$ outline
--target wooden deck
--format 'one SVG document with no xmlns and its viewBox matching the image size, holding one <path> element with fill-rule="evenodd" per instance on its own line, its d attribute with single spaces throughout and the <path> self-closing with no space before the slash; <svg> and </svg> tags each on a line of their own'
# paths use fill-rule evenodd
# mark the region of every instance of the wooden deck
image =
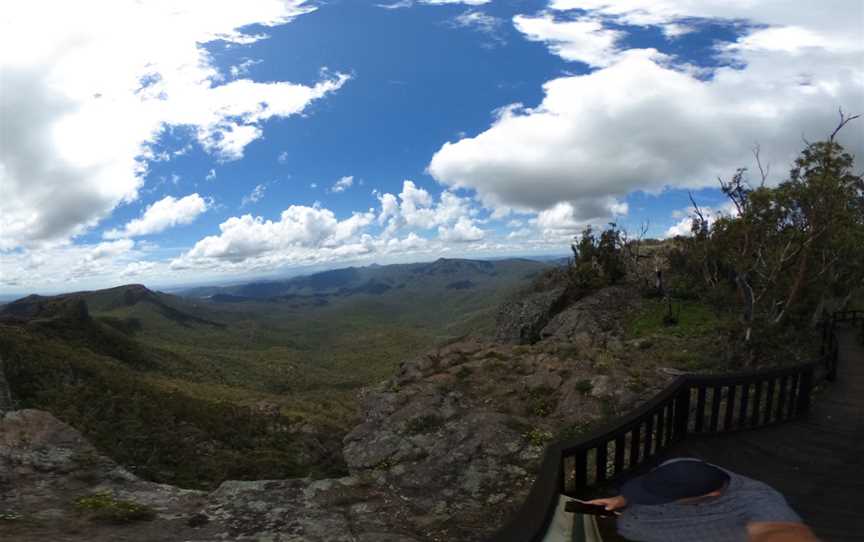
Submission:
<svg viewBox="0 0 864 542">
<path fill-rule="evenodd" d="M 864 350 L 856 335 L 861 331 L 838 328 L 839 356 L 837 381 L 825 385 L 814 397 L 810 413 L 803 419 L 767 428 L 721 436 L 691 437 L 674 447 L 666 457 L 696 457 L 769 484 L 784 494 L 791 505 L 824 542 L 864 542 Z M 602 525 L 606 541 L 622 540 L 611 532 L 612 525 Z"/>
</svg>

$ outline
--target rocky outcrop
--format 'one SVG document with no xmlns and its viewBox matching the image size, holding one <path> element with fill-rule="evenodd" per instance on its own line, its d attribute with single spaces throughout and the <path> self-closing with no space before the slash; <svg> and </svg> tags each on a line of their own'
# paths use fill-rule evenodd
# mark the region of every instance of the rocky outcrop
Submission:
<svg viewBox="0 0 864 542">
<path fill-rule="evenodd" d="M 468 338 L 402 364 L 392 379 L 366 392 L 362 408 L 363 422 L 345 437 L 344 456 L 351 472 L 373 479 L 379 486 L 394 488 L 414 510 L 407 521 L 412 533 L 436 533 L 422 540 L 483 540 L 505 522 L 526 497 L 547 442 L 577 433 L 613 414 L 624 411 L 645 398 L 620 385 L 620 377 L 598 373 L 598 346 L 618 342 L 620 324 L 611 322 L 589 323 L 590 339 L 583 348 L 554 334 L 534 346 L 497 344 Z M 554 328 L 562 334 L 576 324 L 574 311 Z M 594 304 L 586 300 L 574 304 L 575 310 Z M 622 292 L 608 292 L 604 303 Z"/>
<path fill-rule="evenodd" d="M 515 297 L 505 302 L 500 308 L 496 316 L 496 342 L 507 344 L 533 344 L 541 338 L 540 332 L 555 315 L 559 311 L 566 305 L 565 290 L 564 286 L 548 290 Z"/>
<path fill-rule="evenodd" d="M 626 290 L 611 287 L 561 310 L 562 291 L 550 291 L 509 310 L 516 316 L 499 335 L 524 337 L 525 330 L 545 338 L 533 345 L 516 345 L 466 338 L 402 363 L 392 378 L 362 392 L 359 424 L 344 438 L 343 454 L 351 475 L 342 478 L 226 482 L 213 492 L 190 491 L 140 480 L 99 453 L 74 430 L 44 411 L 23 410 L 8 412 L 0 419 L 0 539 L 77 541 L 232 540 L 383 542 L 480 541 L 502 526 L 522 503 L 530 487 L 545 445 L 552 440 L 571 436 L 642 401 L 673 377 L 658 374 L 655 382 L 641 382 L 636 393 L 624 384 L 632 367 L 616 364 L 615 357 L 629 348 L 621 345 L 621 306 L 630 304 Z M 100 523 L 81 510 L 80 499 L 95 494 L 136 503 L 153 511 L 152 519 L 125 525 Z"/>
<path fill-rule="evenodd" d="M 189 490 L 143 481 L 98 453 L 78 432 L 46 412 L 35 410 L 19 410 L 7 413 L 0 418 L 0 539 L 22 542 L 51 541 L 178 541 L 253 540 L 327 542 L 415 542 L 415 538 L 402 532 L 393 520 L 405 514 L 403 503 L 395 496 L 357 477 L 329 480 L 296 479 L 275 481 L 227 482 L 211 493 Z M 95 497 L 103 504 L 126 503 L 152 512 L 152 518 L 142 519 L 115 517 L 110 521 L 97 520 L 81 500 Z"/>
<path fill-rule="evenodd" d="M 539 332 L 540 338 L 555 342 L 575 344 L 584 347 L 596 346 L 604 348 L 610 345 L 614 349 L 623 333 L 621 325 L 621 313 L 626 314 L 636 303 L 633 293 L 624 286 L 611 286 L 582 299 L 556 314 Z"/>
</svg>

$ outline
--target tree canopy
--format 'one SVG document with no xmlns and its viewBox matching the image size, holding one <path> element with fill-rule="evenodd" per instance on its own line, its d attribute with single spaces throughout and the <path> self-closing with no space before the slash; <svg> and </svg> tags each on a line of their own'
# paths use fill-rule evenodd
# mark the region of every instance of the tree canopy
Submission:
<svg viewBox="0 0 864 542">
<path fill-rule="evenodd" d="M 733 286 L 743 304 L 743 318 L 749 327 L 755 319 L 772 325 L 781 324 L 790 320 L 801 322 L 807 318 L 818 319 L 828 304 L 843 303 L 856 288 L 864 287 L 864 179 L 854 171 L 854 158 L 835 140 L 836 132 L 855 117 L 841 117 L 841 123 L 828 140 L 808 143 L 794 163 L 787 178 L 775 186 L 766 186 L 764 170 L 761 183 L 754 187 L 748 182 L 746 169 L 738 169 L 729 181 L 720 181 L 722 191 L 728 198 L 734 211 L 711 221 L 695 203 L 691 237 L 678 239 L 681 245 L 673 262 L 709 290 Z"/>
</svg>

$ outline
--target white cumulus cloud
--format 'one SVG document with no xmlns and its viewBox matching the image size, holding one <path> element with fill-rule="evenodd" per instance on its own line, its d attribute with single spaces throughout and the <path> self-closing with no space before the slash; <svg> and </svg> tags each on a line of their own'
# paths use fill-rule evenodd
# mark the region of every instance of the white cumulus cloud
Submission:
<svg viewBox="0 0 864 542">
<path fill-rule="evenodd" d="M 409 0 L 397 0 L 393 2 L 385 4 L 376 4 L 377 7 L 388 9 L 395 9 L 408 8 L 414 6 L 415 4 L 426 5 L 458 5 L 481 6 L 489 3 L 493 0 Z"/>
<path fill-rule="evenodd" d="M 242 198 L 240 207 L 244 207 L 250 204 L 256 203 L 262 199 L 263 199 L 267 186 L 259 183 L 250 193 Z"/>
<path fill-rule="evenodd" d="M 194 247 L 184 255 L 184 260 L 214 260 L 241 261 L 278 251 L 293 248 L 315 249 L 337 246 L 374 220 L 374 213 L 356 213 L 350 218 L 340 222 L 331 210 L 317 207 L 299 206 L 291 206 L 282 212 L 279 220 L 273 221 L 247 214 L 239 217 L 231 217 L 219 226 L 220 234 L 206 237 L 196 243 Z"/>
<path fill-rule="evenodd" d="M 74 283 L 76 288 L 86 287 L 95 288 L 104 287 L 108 278 L 127 265 L 139 259 L 142 255 L 135 249 L 136 243 L 129 239 L 120 239 L 89 244 L 43 247 L 25 251 L 16 251 L 0 255 L 0 288 L 21 292 L 24 287 L 31 293 L 35 287 L 69 291 L 70 283 Z"/>
<path fill-rule="evenodd" d="M 474 6 L 478 6 L 490 3 L 492 0 L 419 0 L 419 2 L 423 4 L 436 5 L 444 5 L 461 4 Z"/>
<path fill-rule="evenodd" d="M 473 221 L 469 217 L 461 216 L 452 227 L 444 226 L 439 226 L 438 231 L 439 238 L 447 242 L 471 242 L 478 241 L 484 238 L 485 232 L 476 226 Z"/>
<path fill-rule="evenodd" d="M 299 114 L 313 101 L 339 89 L 348 76 L 323 72 L 320 82 L 310 86 L 277 81 L 264 83 L 239 78 L 226 83 L 203 45 L 218 39 L 239 46 L 267 37 L 241 30 L 251 25 L 278 26 L 314 9 L 306 0 L 260 0 L 253 2 L 205 0 L 178 0 L 174 2 L 140 2 L 133 0 L 95 0 L 84 2 L 54 2 L 46 0 L 15 0 L 4 3 L 4 22 L 0 36 L 0 68 L 3 89 L 0 109 L 5 135 L 0 146 L 0 250 L 60 243 L 93 227 L 121 203 L 135 200 L 146 175 L 148 161 L 173 156 L 153 153 L 151 147 L 166 127 L 189 126 L 200 144 L 223 161 L 241 157 L 245 146 L 262 135 L 262 123 L 271 118 Z"/>
<path fill-rule="evenodd" d="M 399 194 L 373 192 L 380 202 L 380 209 L 353 213 L 347 218 L 338 218 L 334 212 L 317 204 L 313 206 L 293 205 L 283 211 L 276 221 L 249 214 L 229 218 L 220 225 L 218 234 L 205 237 L 170 263 L 174 271 L 201 270 L 224 273 L 275 269 L 283 266 L 343 262 L 360 258 L 387 257 L 405 257 L 413 254 L 442 253 L 485 239 L 488 232 L 479 227 L 478 210 L 469 200 L 446 190 L 436 197 L 410 180 L 405 180 Z"/>
<path fill-rule="evenodd" d="M 379 194 L 378 198 L 381 205 L 381 210 L 377 218 L 379 224 L 386 225 L 385 233 L 391 234 L 403 228 L 425 230 L 454 223 L 462 217 L 469 217 L 477 211 L 472 208 L 470 200 L 460 197 L 449 191 L 442 192 L 437 203 L 428 191 L 419 187 L 412 180 L 404 180 L 402 190 L 397 196 L 389 193 Z"/>
<path fill-rule="evenodd" d="M 680 220 L 668 228 L 663 237 L 670 238 L 680 236 L 688 236 L 692 235 L 692 222 L 696 214 L 693 208 L 687 208 L 689 209 L 677 210 L 672 213 L 673 218 L 679 218 Z M 719 218 L 726 216 L 732 216 L 737 214 L 737 210 L 733 203 L 730 201 L 714 207 L 710 206 L 700 206 L 700 211 L 710 226 Z"/>
<path fill-rule="evenodd" d="M 557 21 L 549 13 L 536 16 L 516 15 L 513 20 L 515 27 L 530 40 L 546 43 L 551 51 L 566 60 L 582 62 L 591 66 L 606 66 L 612 63 L 617 55 L 616 42 L 625 34 L 621 31 L 605 28 L 601 21 L 585 17 L 569 21 Z"/>
<path fill-rule="evenodd" d="M 690 19 L 718 19 L 730 22 L 745 22 L 757 26 L 756 34 L 772 29 L 785 28 L 806 29 L 808 34 L 819 36 L 820 46 L 843 44 L 848 47 L 861 48 L 861 32 L 864 21 L 864 6 L 857 0 L 826 0 L 817 4 L 775 0 L 550 0 L 550 7 L 558 11 L 581 10 L 596 16 L 608 17 L 620 23 L 641 26 L 674 26 Z M 791 33 L 786 38 L 795 39 Z M 673 34 L 679 29 L 672 28 Z"/>
<path fill-rule="evenodd" d="M 191 223 L 209 208 L 208 202 L 197 193 L 194 193 L 179 199 L 169 195 L 146 208 L 141 217 L 132 220 L 121 229 L 115 229 L 104 232 L 103 237 L 107 239 L 115 239 L 148 235 L 161 232 L 178 225 Z"/>
<path fill-rule="evenodd" d="M 91 261 L 112 258 L 127 252 L 134 247 L 134 241 L 127 239 L 120 239 L 115 241 L 102 242 L 92 247 L 86 255 L 86 259 Z"/>
<path fill-rule="evenodd" d="M 556 55 L 590 64 L 595 70 L 545 82 L 543 102 L 531 108 L 517 103 L 500 108 L 494 124 L 475 136 L 444 144 L 432 158 L 427 170 L 445 186 L 474 189 L 486 206 L 507 210 L 561 212 L 561 202 L 571 205 L 574 224 L 593 219 L 613 202 L 638 189 L 656 193 L 668 187 L 716 186 L 716 176 L 732 173 L 738 166 L 750 166 L 752 146 L 757 143 L 762 146 L 762 158 L 784 169 L 802 148 L 801 134 L 812 141 L 827 136 L 836 124 L 838 106 L 854 114 L 864 101 L 864 27 L 861 6 L 847 1 L 835 1 L 834 16 L 845 12 L 842 22 L 804 5 L 781 9 L 773 2 L 723 2 L 575 1 L 558 0 L 552 7 L 582 10 L 575 21 L 561 21 L 548 14 L 516 18 L 514 22 L 529 38 L 547 42 Z M 679 63 L 677 59 L 652 49 L 623 49 L 622 28 L 606 28 L 606 18 L 629 24 L 658 25 L 678 24 L 688 17 L 750 18 L 740 39 L 717 47 L 717 54 L 731 65 L 707 69 Z M 864 155 L 864 138 L 861 130 L 847 129 L 839 138 L 853 154 Z M 586 36 L 575 30 L 585 23 Z"/>
<path fill-rule="evenodd" d="M 483 34 L 489 39 L 483 46 L 490 47 L 497 45 L 502 45 L 506 42 L 501 34 L 501 30 L 504 23 L 503 19 L 493 16 L 478 10 L 469 9 L 453 18 L 450 24 L 457 28 L 466 28 L 475 30 Z"/>
<path fill-rule="evenodd" d="M 343 192 L 352 186 L 354 182 L 353 176 L 343 176 L 333 184 L 330 190 L 333 193 L 339 193 Z"/>
</svg>

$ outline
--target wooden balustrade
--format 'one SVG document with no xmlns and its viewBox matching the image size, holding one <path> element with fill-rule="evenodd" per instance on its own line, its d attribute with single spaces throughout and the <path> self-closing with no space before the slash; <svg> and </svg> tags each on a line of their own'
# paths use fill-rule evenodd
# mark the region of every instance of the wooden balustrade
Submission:
<svg viewBox="0 0 864 542">
<path fill-rule="evenodd" d="M 813 377 L 818 364 L 814 362 L 788 368 L 720 376 L 681 376 L 647 404 L 616 423 L 584 438 L 560 444 L 564 485 L 562 493 L 578 497 L 597 485 L 626 476 L 653 462 L 653 460 L 689 434 L 700 435 L 718 434 L 762 427 L 794 419 L 808 410 Z"/>
<path fill-rule="evenodd" d="M 533 542 L 542 540 L 560 494 L 581 498 L 597 486 L 626 478 L 651 466 L 658 457 L 688 435 L 713 435 L 764 427 L 798 418 L 808 411 L 817 370 L 823 367 L 826 380 L 836 379 L 837 341 L 834 329 L 837 323 L 864 321 L 864 311 L 849 310 L 835 312 L 822 326 L 822 360 L 786 368 L 755 371 L 731 375 L 682 375 L 639 409 L 608 426 L 578 439 L 550 445 L 546 451 L 539 475 L 525 503 L 510 522 L 492 538 L 490 542 Z"/>
</svg>

